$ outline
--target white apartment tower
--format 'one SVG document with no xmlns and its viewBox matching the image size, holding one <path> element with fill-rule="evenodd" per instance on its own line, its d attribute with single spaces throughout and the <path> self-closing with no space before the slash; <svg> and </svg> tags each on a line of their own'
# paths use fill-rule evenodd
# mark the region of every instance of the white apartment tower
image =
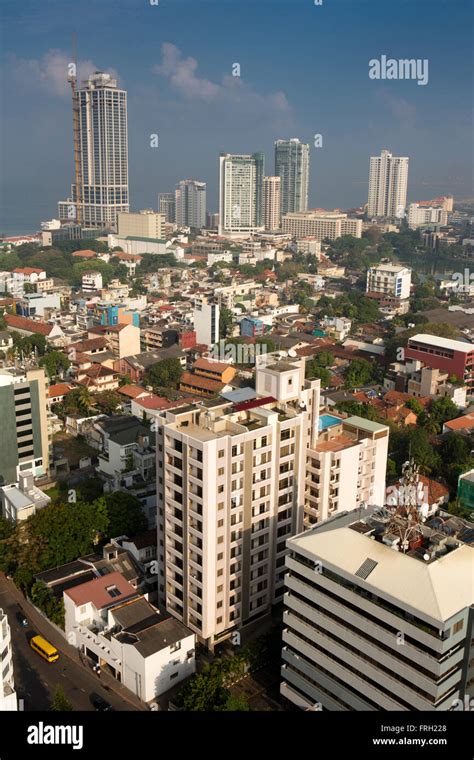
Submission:
<svg viewBox="0 0 474 760">
<path fill-rule="evenodd" d="M 474 553 L 472 524 L 445 513 L 418 523 L 418 533 L 407 542 L 400 543 L 398 531 L 411 530 L 417 522 L 409 522 L 399 513 L 396 517 L 385 507 L 341 513 L 288 541 L 289 553 L 286 560 L 281 694 L 303 710 L 357 711 L 445 711 L 468 709 L 474 693 L 473 646 L 473 602 Z"/>
<path fill-rule="evenodd" d="M 189 227 L 195 229 L 200 229 L 206 226 L 206 183 L 189 179 L 180 181 L 176 187 L 175 194 L 175 215 L 176 224 L 180 227 Z"/>
<path fill-rule="evenodd" d="M 203 344 L 209 347 L 218 342 L 219 338 L 219 327 L 220 309 L 218 304 L 214 303 L 210 303 L 205 296 L 195 301 L 194 314 L 194 329 L 196 333 L 196 340 L 198 344 Z"/>
<path fill-rule="evenodd" d="M 403 218 L 405 214 L 407 190 L 409 157 L 395 157 L 387 150 L 382 150 L 381 155 L 370 158 L 368 202 L 367 217 L 394 218 Z"/>
<path fill-rule="evenodd" d="M 263 230 L 263 192 L 264 158 L 263 153 L 259 152 L 251 155 L 221 153 L 219 161 L 219 235 L 225 235 L 239 237 L 245 237 L 255 232 Z"/>
<path fill-rule="evenodd" d="M 309 145 L 301 142 L 296 137 L 289 140 L 276 140 L 275 145 L 275 175 L 279 176 L 281 181 L 281 214 L 306 211 L 308 206 L 309 162 Z"/>
<path fill-rule="evenodd" d="M 268 613 L 272 605 L 282 598 L 286 538 L 299 532 L 303 526 L 306 448 L 317 437 L 320 380 L 304 381 L 304 360 L 279 360 L 271 354 L 269 364 L 259 369 L 260 384 L 267 394 L 244 404 L 234 404 L 221 399 L 168 410 L 158 421 L 157 444 L 157 469 L 160 485 L 158 492 L 159 601 L 169 612 L 187 625 L 210 647 L 247 623 Z"/>
<path fill-rule="evenodd" d="M 117 87 L 117 81 L 107 73 L 95 72 L 78 91 L 79 123 L 79 156 L 82 180 L 82 225 L 87 228 L 116 229 L 118 212 L 129 212 L 127 109 L 127 92 Z M 61 221 L 74 221 L 77 217 L 77 191 L 73 184 L 71 201 L 59 202 L 59 217 Z"/>
<path fill-rule="evenodd" d="M 263 221 L 265 230 L 272 231 L 280 229 L 281 218 L 280 203 L 280 199 L 281 181 L 280 177 L 274 176 L 266 176 L 264 179 L 264 193 L 263 191 L 264 202 Z"/>
</svg>

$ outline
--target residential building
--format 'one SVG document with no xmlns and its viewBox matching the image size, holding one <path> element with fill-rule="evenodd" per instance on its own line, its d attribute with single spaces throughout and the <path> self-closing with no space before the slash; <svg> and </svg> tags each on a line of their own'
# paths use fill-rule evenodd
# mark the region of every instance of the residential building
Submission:
<svg viewBox="0 0 474 760">
<path fill-rule="evenodd" d="M 408 511 L 402 507 L 346 511 L 289 540 L 285 584 L 281 695 L 303 710 L 320 709 L 335 711 L 449 711 L 474 694 L 472 675 L 473 593 L 474 554 L 472 525 L 443 512 L 421 522 L 415 506 Z"/>
<path fill-rule="evenodd" d="M 12 654 L 11 631 L 7 615 L 3 609 L 0 609 L 0 651 L 2 654 L 2 676 L 0 682 L 0 711 L 18 711 L 17 695 L 15 689 Z"/>
<path fill-rule="evenodd" d="M 91 271 L 85 272 L 82 276 L 82 290 L 86 293 L 91 293 L 96 292 L 101 290 L 103 286 L 103 281 L 102 274 L 97 271 Z"/>
<path fill-rule="evenodd" d="M 263 182 L 263 223 L 265 230 L 272 231 L 280 229 L 281 219 L 281 178 L 278 176 L 265 176 Z"/>
<path fill-rule="evenodd" d="M 423 367 L 418 371 L 414 372 L 408 380 L 407 386 L 407 390 L 410 395 L 416 397 L 430 397 L 434 399 L 446 396 L 450 398 L 459 408 L 465 408 L 467 404 L 467 386 L 459 385 L 449 382 L 449 374 L 438 369 L 427 367 Z"/>
<path fill-rule="evenodd" d="M 411 281 L 411 269 L 390 263 L 381 264 L 370 267 L 367 272 L 366 292 L 368 296 L 373 293 L 383 294 L 385 296 L 390 296 L 404 301 L 410 297 Z"/>
<path fill-rule="evenodd" d="M 263 153 L 259 152 L 251 155 L 221 153 L 219 161 L 219 235 L 234 236 L 246 236 L 263 229 L 263 192 L 264 158 Z"/>
<path fill-rule="evenodd" d="M 14 523 L 25 520 L 50 503 L 51 499 L 40 489 L 34 485 L 34 479 L 33 472 L 29 471 L 24 471 L 19 474 L 19 482 L 6 485 L 0 487 L 0 498 L 2 509 L 2 515 L 8 520 Z"/>
<path fill-rule="evenodd" d="M 442 208 L 438 207 L 426 206 L 416 203 L 411 203 L 408 207 L 408 211 L 407 216 L 410 229 L 416 229 L 425 225 L 439 224 L 443 226 L 447 224 L 448 212 Z"/>
<path fill-rule="evenodd" d="M 197 344 L 202 344 L 207 346 L 211 346 L 218 342 L 219 338 L 219 328 L 220 308 L 218 304 L 210 303 L 206 297 L 195 300 L 193 321 Z"/>
<path fill-rule="evenodd" d="M 387 150 L 382 150 L 381 155 L 370 158 L 369 181 L 367 217 L 400 218 L 405 217 L 408 176 L 409 157 L 395 157 Z"/>
<path fill-rule="evenodd" d="M 309 163 L 309 145 L 301 142 L 296 137 L 289 140 L 276 140 L 275 145 L 275 175 L 280 176 L 281 186 L 280 202 L 282 215 L 295 212 L 306 212 L 308 205 Z"/>
<path fill-rule="evenodd" d="M 474 468 L 469 471 L 459 475 L 457 496 L 460 505 L 463 509 L 472 510 L 474 515 Z"/>
<path fill-rule="evenodd" d="M 159 212 L 165 216 L 165 222 L 173 224 L 176 220 L 175 193 L 158 193 L 158 208 Z"/>
<path fill-rule="evenodd" d="M 117 214 L 117 233 L 119 238 L 135 237 L 155 239 L 162 239 L 164 235 L 165 214 L 161 213 L 157 213 L 150 209 L 145 209 L 138 213 L 126 212 L 121 212 Z"/>
<path fill-rule="evenodd" d="M 304 359 L 280 360 L 277 355 L 265 355 L 257 369 L 257 398 L 238 403 L 221 399 L 168 409 L 157 421 L 157 473 L 159 600 L 170 613 L 189 627 L 210 647 L 247 623 L 269 613 L 272 605 L 282 599 L 285 538 L 303 529 L 307 445 L 315 443 L 318 433 L 320 380 L 304 381 Z"/>
<path fill-rule="evenodd" d="M 90 328 L 88 331 L 88 338 L 104 337 L 107 342 L 108 348 L 114 355 L 118 359 L 140 353 L 140 328 L 132 324 L 119 323 L 112 325 L 102 325 Z"/>
<path fill-rule="evenodd" d="M 31 293 L 26 293 L 16 305 L 16 311 L 18 315 L 28 317 L 41 316 L 41 317 L 45 316 L 45 311 L 55 310 L 59 311 L 61 307 L 61 299 L 58 293 L 53 294 Z"/>
<path fill-rule="evenodd" d="M 298 237 L 296 247 L 298 253 L 302 253 L 308 255 L 313 255 L 320 260 L 321 256 L 321 240 L 313 236 L 309 236 L 305 237 Z"/>
<path fill-rule="evenodd" d="M 100 450 L 97 473 L 104 481 L 104 487 L 107 492 L 126 491 L 135 495 L 142 503 L 150 528 L 154 526 L 156 521 L 156 495 L 157 487 L 155 475 L 155 433 L 133 416 L 114 416 L 97 420 L 93 426 L 100 439 Z"/>
<path fill-rule="evenodd" d="M 162 615 L 159 610 L 138 594 L 119 572 L 113 572 L 65 590 L 63 595 L 65 610 L 65 633 L 69 641 L 88 657 L 101 667 L 107 666 L 114 676 L 144 702 L 149 703 L 178 683 L 195 672 L 195 635 L 174 618 Z"/>
<path fill-rule="evenodd" d="M 470 388 L 474 385 L 474 347 L 472 343 L 420 333 L 409 338 L 405 353 L 405 358 L 418 360 L 427 366 L 447 372 L 451 376 L 455 376 Z"/>
<path fill-rule="evenodd" d="M 176 343 L 168 348 L 157 350 L 148 350 L 132 356 L 127 356 L 114 362 L 114 369 L 122 375 L 127 375 L 134 382 L 140 382 L 144 377 L 148 369 L 159 362 L 165 359 L 178 359 L 183 369 L 186 365 L 186 356 Z"/>
<path fill-rule="evenodd" d="M 2 433 L 0 437 L 0 484 L 5 485 L 18 482 L 21 474 L 30 470 L 36 478 L 48 473 L 50 454 L 50 441 L 48 428 L 46 379 L 44 369 L 40 368 L 33 368 L 24 370 L 0 370 L 0 408 L 2 412 Z"/>
<path fill-rule="evenodd" d="M 263 321 L 255 317 L 245 316 L 240 322 L 240 335 L 246 337 L 256 337 L 264 335 L 265 327 Z"/>
<path fill-rule="evenodd" d="M 62 222 L 80 222 L 84 228 L 112 229 L 116 227 L 118 212 L 129 212 L 128 161 L 127 109 L 127 92 L 117 87 L 117 81 L 108 74 L 95 71 L 77 92 L 77 97 L 79 140 L 79 171 L 80 187 L 72 186 L 71 198 L 58 204 L 59 218 Z"/>
<path fill-rule="evenodd" d="M 27 318 L 22 316 L 5 313 L 4 316 L 8 331 L 18 332 L 20 335 L 29 336 L 36 334 L 42 334 L 48 343 L 57 347 L 61 347 L 65 345 L 66 341 L 64 333 L 59 324 L 55 324 L 36 319 Z"/>
<path fill-rule="evenodd" d="M 347 214 L 336 212 L 312 211 L 305 212 L 295 212 L 282 215 L 282 228 L 285 233 L 296 239 L 305 238 L 309 236 L 321 241 L 327 238 L 333 240 L 345 235 L 351 235 L 358 238 L 362 237 L 362 220 L 348 218 Z"/>
<path fill-rule="evenodd" d="M 177 184 L 175 192 L 175 220 L 178 227 L 188 227 L 192 229 L 200 229 L 205 227 L 206 221 L 206 183 L 190 179 L 186 180 L 182 180 Z"/>
</svg>

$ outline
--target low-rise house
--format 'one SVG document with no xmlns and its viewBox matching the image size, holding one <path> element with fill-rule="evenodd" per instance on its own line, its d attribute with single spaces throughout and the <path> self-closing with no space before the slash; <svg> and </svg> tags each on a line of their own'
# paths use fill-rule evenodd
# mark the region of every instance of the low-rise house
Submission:
<svg viewBox="0 0 474 760">
<path fill-rule="evenodd" d="M 114 368 L 119 374 L 126 375 L 135 383 L 139 382 L 143 379 L 145 374 L 152 366 L 165 359 L 172 358 L 178 359 L 183 369 L 186 365 L 186 355 L 177 344 L 160 350 L 150 350 L 133 355 L 127 356 L 115 361 Z"/>
<path fill-rule="evenodd" d="M 65 343 L 65 337 L 61 327 L 57 324 L 48 323 L 43 321 L 6 313 L 4 319 L 7 326 L 7 330 L 18 332 L 20 335 L 29 336 L 36 334 L 43 335 L 48 343 L 61 348 Z"/>
<path fill-rule="evenodd" d="M 77 383 L 88 388 L 92 392 L 101 392 L 107 390 L 116 390 L 119 386 L 119 381 L 117 373 L 113 370 L 102 365 L 94 363 L 87 369 L 77 371 Z"/>
<path fill-rule="evenodd" d="M 67 394 L 73 390 L 74 386 L 68 383 L 58 383 L 49 386 L 48 390 L 48 394 L 47 403 L 49 407 L 57 403 L 62 403 Z"/>
<path fill-rule="evenodd" d="M 474 412 L 470 412 L 464 415 L 448 421 L 444 423 L 443 429 L 443 433 L 448 433 L 453 432 L 470 435 L 474 432 Z"/>
<path fill-rule="evenodd" d="M 176 619 L 163 615 L 143 597 L 139 596 L 118 571 L 66 590 L 64 594 L 65 618 L 65 632 L 68 639 L 88 657 L 107 670 L 144 702 L 150 702 L 195 672 L 195 635 Z"/>
<path fill-rule="evenodd" d="M 15 523 L 25 520 L 50 503 L 52 499 L 34 484 L 34 477 L 32 471 L 26 471 L 20 474 L 19 482 L 16 484 L 11 484 L 0 487 L 0 495 L 2 510 L 2 514 L 6 519 Z"/>
<path fill-rule="evenodd" d="M 227 384 L 231 382 L 235 376 L 236 372 L 235 367 L 225 363 L 206 359 L 202 357 L 196 360 L 192 366 L 193 372 L 197 375 L 211 379 L 223 384 Z"/>
</svg>

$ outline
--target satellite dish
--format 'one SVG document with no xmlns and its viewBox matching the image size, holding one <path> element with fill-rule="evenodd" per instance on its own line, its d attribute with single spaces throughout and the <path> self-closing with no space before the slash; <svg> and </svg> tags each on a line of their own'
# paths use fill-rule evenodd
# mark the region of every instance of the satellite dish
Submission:
<svg viewBox="0 0 474 760">
<path fill-rule="evenodd" d="M 280 359 L 286 358 L 288 355 L 285 351 L 281 351 L 277 353 Z"/>
<path fill-rule="evenodd" d="M 423 559 L 426 561 L 428 561 L 430 559 L 430 555 L 426 553 L 423 555 Z"/>
<path fill-rule="evenodd" d="M 288 351 L 288 356 L 292 358 L 296 358 L 297 356 L 297 352 L 293 349 L 292 349 Z"/>
</svg>

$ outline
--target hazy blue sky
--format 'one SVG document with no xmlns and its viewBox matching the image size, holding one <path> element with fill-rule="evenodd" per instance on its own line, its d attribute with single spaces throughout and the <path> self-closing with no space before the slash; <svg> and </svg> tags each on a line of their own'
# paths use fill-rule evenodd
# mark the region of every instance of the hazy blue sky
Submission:
<svg viewBox="0 0 474 760">
<path fill-rule="evenodd" d="M 76 31 L 81 76 L 96 68 L 117 73 L 120 85 L 128 90 L 130 194 L 132 210 L 156 205 L 157 192 L 172 190 L 179 179 L 189 177 L 208 182 L 208 209 L 217 211 L 217 168 L 219 152 L 266 152 L 266 174 L 273 174 L 273 141 L 278 138 L 297 137 L 313 145 L 315 133 L 323 134 L 323 148 L 311 148 L 310 206 L 346 208 L 366 202 L 369 157 L 384 148 L 410 157 L 409 200 L 416 200 L 450 192 L 458 198 L 472 196 L 472 99 L 473 43 L 472 6 L 470 0 L 323 0 L 323 6 L 314 6 L 314 0 L 161 0 L 153 7 L 148 0 L 1 0 L 2 43 L 1 72 L 1 230 L 8 233 L 36 231 L 40 221 L 57 216 L 57 200 L 66 198 L 73 178 L 72 119 L 66 67 L 71 58 L 71 32 Z M 368 60 L 379 57 L 429 59 L 429 83 L 421 87 L 416 81 L 372 80 L 368 78 Z M 150 148 L 150 134 L 159 134 L 159 148 Z M 232 77 L 232 64 L 240 63 L 241 79 Z"/>
</svg>

